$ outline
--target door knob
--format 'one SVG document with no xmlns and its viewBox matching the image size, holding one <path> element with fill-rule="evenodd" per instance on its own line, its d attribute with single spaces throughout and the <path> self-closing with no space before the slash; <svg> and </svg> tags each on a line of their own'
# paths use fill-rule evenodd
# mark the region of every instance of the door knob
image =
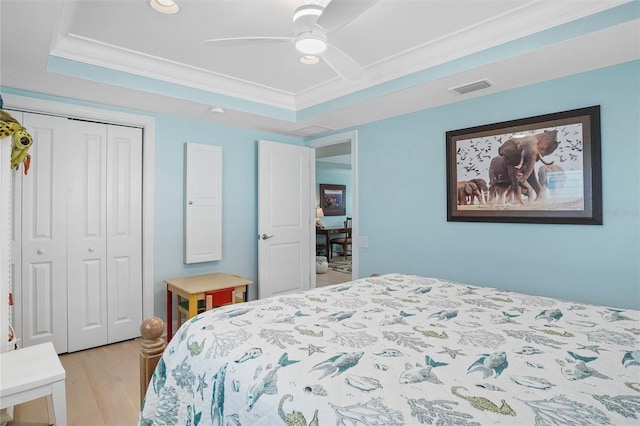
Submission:
<svg viewBox="0 0 640 426">
<path fill-rule="evenodd" d="M 93 252 L 95 251 L 95 247 L 93 246 L 91 246 L 88 248 L 89 252 Z"/>
<path fill-rule="evenodd" d="M 41 255 L 42 254 L 44 254 L 44 250 L 43 249 L 39 249 L 38 248 L 37 253 Z"/>
<path fill-rule="evenodd" d="M 261 240 L 266 240 L 270 238 L 274 237 L 274 235 L 267 235 L 263 233 L 261 237 L 263 239 Z"/>
</svg>

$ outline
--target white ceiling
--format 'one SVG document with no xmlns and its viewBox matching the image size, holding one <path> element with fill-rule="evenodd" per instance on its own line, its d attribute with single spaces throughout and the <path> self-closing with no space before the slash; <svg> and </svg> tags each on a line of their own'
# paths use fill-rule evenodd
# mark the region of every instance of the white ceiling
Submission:
<svg viewBox="0 0 640 426">
<path fill-rule="evenodd" d="M 363 77 L 355 82 L 342 79 L 323 61 L 316 65 L 303 65 L 298 61 L 300 54 L 288 43 L 224 47 L 202 44 L 204 39 L 253 36 L 294 37 L 293 12 L 304 0 L 176 0 L 182 9 L 176 15 L 163 15 L 153 10 L 146 0 L 73 1 L 51 0 L 0 0 L 0 84 L 6 87 L 247 128 L 297 136 L 305 136 L 348 127 L 640 58 L 640 26 L 637 14 L 632 20 L 612 19 L 613 24 L 597 24 L 585 18 L 624 4 L 628 0 L 381 0 L 345 26 L 328 34 L 328 41 L 349 55 L 363 68 Z M 483 79 L 490 79 L 492 87 L 464 95 L 451 92 L 450 88 Z M 225 113 L 211 113 L 210 107 L 221 107 Z"/>
</svg>

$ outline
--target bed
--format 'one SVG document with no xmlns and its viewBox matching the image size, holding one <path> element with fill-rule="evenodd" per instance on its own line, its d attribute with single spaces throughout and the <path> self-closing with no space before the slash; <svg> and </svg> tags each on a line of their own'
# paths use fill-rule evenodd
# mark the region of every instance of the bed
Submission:
<svg viewBox="0 0 640 426">
<path fill-rule="evenodd" d="M 380 425 L 431 424 L 446 425 L 527 424 L 546 425 L 569 424 L 639 424 L 640 411 L 640 311 L 589 305 L 468 285 L 440 279 L 400 274 L 388 274 L 288 295 L 219 308 L 198 315 L 183 325 L 169 343 L 151 378 L 139 417 L 139 424 L 288 425 Z"/>
</svg>

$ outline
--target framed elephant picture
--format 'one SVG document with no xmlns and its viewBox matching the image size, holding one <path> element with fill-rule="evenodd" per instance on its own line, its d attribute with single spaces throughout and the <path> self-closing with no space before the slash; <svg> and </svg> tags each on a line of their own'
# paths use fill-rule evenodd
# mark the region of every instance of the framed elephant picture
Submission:
<svg viewBox="0 0 640 426">
<path fill-rule="evenodd" d="M 446 132 L 447 204 L 447 221 L 537 223 L 602 225 L 602 200 L 600 130 L 600 106 L 589 107 Z"/>
</svg>

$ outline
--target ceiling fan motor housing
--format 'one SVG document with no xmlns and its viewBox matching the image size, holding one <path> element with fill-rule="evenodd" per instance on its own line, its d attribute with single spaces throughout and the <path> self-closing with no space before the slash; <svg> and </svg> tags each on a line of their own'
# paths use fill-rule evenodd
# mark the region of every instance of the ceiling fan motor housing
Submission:
<svg viewBox="0 0 640 426">
<path fill-rule="evenodd" d="M 299 7 L 294 11 L 293 20 L 294 23 L 298 23 L 302 20 L 310 18 L 311 20 L 311 24 L 313 25 L 317 19 L 323 12 L 324 8 L 317 4 L 306 4 Z"/>
<path fill-rule="evenodd" d="M 324 9 L 318 4 L 306 4 L 296 9 L 293 16 L 293 20 L 296 30 L 296 38 L 295 45 L 297 50 L 306 55 L 317 55 L 323 53 L 327 47 L 326 36 L 322 28 L 316 24 L 317 19 L 322 13 Z"/>
</svg>

